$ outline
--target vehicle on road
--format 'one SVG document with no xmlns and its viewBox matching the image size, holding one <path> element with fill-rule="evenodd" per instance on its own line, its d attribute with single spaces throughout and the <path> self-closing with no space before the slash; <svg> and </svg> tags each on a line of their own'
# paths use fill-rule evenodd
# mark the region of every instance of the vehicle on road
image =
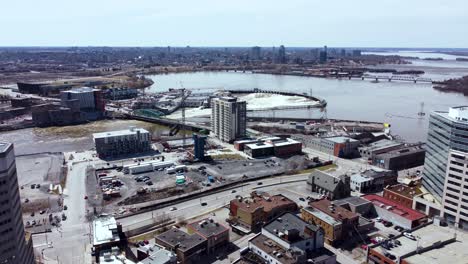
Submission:
<svg viewBox="0 0 468 264">
<path fill-rule="evenodd" d="M 64 205 L 63 208 L 63 210 L 67 210 L 68 209 L 67 205 Z"/>
<path fill-rule="evenodd" d="M 34 211 L 33 213 L 32 211 L 31 216 L 34 217 L 35 215 Z"/>
<path fill-rule="evenodd" d="M 262 182 L 258 182 L 257 185 L 263 185 L 263 183 Z"/>
<path fill-rule="evenodd" d="M 47 211 L 43 210 L 41 210 L 39 213 L 42 215 L 43 214 Z"/>
<path fill-rule="evenodd" d="M 173 211 L 177 210 L 177 208 L 176 207 L 172 207 L 168 210 Z"/>
<path fill-rule="evenodd" d="M 232 190 L 231 193 L 236 193 L 236 190 Z"/>
<path fill-rule="evenodd" d="M 206 202 L 202 202 L 201 205 L 202 206 L 206 206 L 208 204 Z"/>
<path fill-rule="evenodd" d="M 390 227 L 394 224 L 392 222 L 388 221 L 384 223 L 384 226 L 386 227 Z"/>
<path fill-rule="evenodd" d="M 397 225 L 393 228 L 396 230 L 400 232 L 401 232 L 405 229 L 402 227 Z"/>
<path fill-rule="evenodd" d="M 376 222 L 382 222 L 382 218 L 380 217 L 378 217 L 374 220 L 376 220 Z"/>
<path fill-rule="evenodd" d="M 65 221 L 67 218 L 65 214 L 62 214 L 62 221 Z"/>
<path fill-rule="evenodd" d="M 305 198 L 301 197 L 300 196 L 299 200 L 305 202 Z"/>
<path fill-rule="evenodd" d="M 148 181 L 145 183 L 149 186 L 153 185 L 153 182 L 152 181 Z"/>
</svg>

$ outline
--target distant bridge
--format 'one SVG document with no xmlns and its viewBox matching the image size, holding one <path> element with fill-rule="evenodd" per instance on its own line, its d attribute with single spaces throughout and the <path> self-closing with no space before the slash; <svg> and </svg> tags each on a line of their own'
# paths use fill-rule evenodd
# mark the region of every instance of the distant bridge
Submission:
<svg viewBox="0 0 468 264">
<path fill-rule="evenodd" d="M 389 75 L 391 76 L 383 75 L 364 75 L 360 76 L 350 76 L 348 77 L 349 79 L 354 78 L 360 78 L 363 80 L 367 79 L 371 79 L 376 81 L 385 80 L 389 82 L 394 81 L 407 81 L 416 83 L 420 82 L 421 83 L 433 83 L 433 80 L 430 78 L 415 77 L 411 76 L 401 75 Z"/>
</svg>

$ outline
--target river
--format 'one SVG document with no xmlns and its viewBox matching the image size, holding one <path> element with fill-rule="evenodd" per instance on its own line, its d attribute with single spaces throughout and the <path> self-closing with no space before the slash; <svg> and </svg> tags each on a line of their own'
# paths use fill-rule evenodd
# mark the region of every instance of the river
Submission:
<svg viewBox="0 0 468 264">
<path fill-rule="evenodd" d="M 462 95 L 453 93 L 443 93 L 433 89 L 431 84 L 404 82 L 390 82 L 384 81 L 377 83 L 359 80 L 344 80 L 294 76 L 225 72 L 197 72 L 147 76 L 155 82 L 147 91 L 152 92 L 166 91 L 170 88 L 178 88 L 182 86 L 188 89 L 224 88 L 229 89 L 246 89 L 257 88 L 270 90 L 289 91 L 312 94 L 326 99 L 328 103 L 326 114 L 328 118 L 387 122 L 391 124 L 392 133 L 402 137 L 409 142 L 420 141 L 425 141 L 427 135 L 429 111 L 446 110 L 451 106 L 460 105 L 468 105 L 468 98 Z M 325 114 L 318 111 L 296 110 L 261 113 L 256 115 L 283 117 L 319 117 Z M 419 118 L 418 114 L 422 101 L 424 106 L 425 117 Z M 466 71 L 468 76 L 468 67 Z"/>
</svg>

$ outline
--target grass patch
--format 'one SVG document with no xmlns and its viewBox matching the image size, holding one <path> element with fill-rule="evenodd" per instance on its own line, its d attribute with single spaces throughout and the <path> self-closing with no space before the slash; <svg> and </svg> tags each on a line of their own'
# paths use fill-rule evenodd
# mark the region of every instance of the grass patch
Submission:
<svg viewBox="0 0 468 264">
<path fill-rule="evenodd" d="M 321 171 L 325 171 L 330 169 L 334 169 L 337 168 L 337 165 L 333 164 L 329 164 L 331 165 L 327 165 L 320 167 L 314 169 L 316 169 Z"/>
<path fill-rule="evenodd" d="M 214 160 L 245 160 L 245 158 L 239 154 L 220 154 L 218 155 L 210 155 L 210 157 Z"/>
</svg>

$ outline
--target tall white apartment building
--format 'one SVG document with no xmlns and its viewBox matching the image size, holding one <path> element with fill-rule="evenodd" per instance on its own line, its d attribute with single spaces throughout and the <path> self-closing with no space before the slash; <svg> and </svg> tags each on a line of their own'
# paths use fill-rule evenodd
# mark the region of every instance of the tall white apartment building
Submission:
<svg viewBox="0 0 468 264">
<path fill-rule="evenodd" d="M 246 101 L 237 101 L 237 98 L 233 97 L 222 97 L 220 98 L 216 98 L 212 100 L 212 109 L 211 124 L 212 132 L 221 140 L 225 142 L 231 142 L 238 138 L 245 137 L 246 133 L 246 124 L 247 120 L 246 107 Z"/>
<path fill-rule="evenodd" d="M 0 263 L 19 264 L 30 264 L 34 263 L 34 256 L 31 237 L 30 235 L 26 236 L 24 229 L 17 177 L 14 150 L 12 143 L 4 143 L 0 142 Z"/>
<path fill-rule="evenodd" d="M 468 153 L 459 151 L 451 150 L 449 154 L 443 194 L 441 216 L 445 218 L 449 223 L 467 231 L 468 229 Z"/>
</svg>

